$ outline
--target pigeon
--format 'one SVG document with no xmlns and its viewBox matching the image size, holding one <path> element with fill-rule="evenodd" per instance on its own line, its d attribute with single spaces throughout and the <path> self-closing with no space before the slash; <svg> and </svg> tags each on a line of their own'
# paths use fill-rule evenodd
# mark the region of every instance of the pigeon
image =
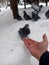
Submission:
<svg viewBox="0 0 49 65">
<path fill-rule="evenodd" d="M 46 17 L 49 18 L 49 9 L 45 14 Z"/>
<path fill-rule="evenodd" d="M 30 31 L 29 26 L 27 23 L 23 28 L 20 28 L 18 32 L 21 38 L 27 37 L 28 35 L 29 33 L 30 35 Z"/>
<path fill-rule="evenodd" d="M 24 16 L 25 20 L 31 20 L 31 18 L 24 10 L 23 14 L 24 12 Z"/>
<path fill-rule="evenodd" d="M 39 14 L 35 14 L 33 11 L 32 14 L 32 18 L 34 21 L 38 21 L 37 20 L 41 18 L 37 15 Z"/>
</svg>

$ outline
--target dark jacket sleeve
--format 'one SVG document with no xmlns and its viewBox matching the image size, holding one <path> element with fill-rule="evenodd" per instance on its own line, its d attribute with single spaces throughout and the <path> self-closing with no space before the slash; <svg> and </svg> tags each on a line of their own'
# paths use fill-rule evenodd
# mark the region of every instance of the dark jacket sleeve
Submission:
<svg viewBox="0 0 49 65">
<path fill-rule="evenodd" d="M 40 59 L 39 64 L 40 65 L 49 65 L 49 52 L 47 51 L 44 53 L 43 54 Z"/>
</svg>

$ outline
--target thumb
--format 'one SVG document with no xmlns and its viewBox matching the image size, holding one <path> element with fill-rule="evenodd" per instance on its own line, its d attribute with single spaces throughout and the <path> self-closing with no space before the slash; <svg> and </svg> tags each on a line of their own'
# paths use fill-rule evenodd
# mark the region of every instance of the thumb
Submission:
<svg viewBox="0 0 49 65">
<path fill-rule="evenodd" d="M 48 41 L 46 34 L 44 34 L 43 37 L 43 41 L 47 41 L 46 42 Z"/>
</svg>

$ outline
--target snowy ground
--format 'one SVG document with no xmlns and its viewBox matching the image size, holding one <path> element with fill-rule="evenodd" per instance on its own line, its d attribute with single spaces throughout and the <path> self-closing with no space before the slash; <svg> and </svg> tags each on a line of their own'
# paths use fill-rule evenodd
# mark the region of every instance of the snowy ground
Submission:
<svg viewBox="0 0 49 65">
<path fill-rule="evenodd" d="M 31 20 L 27 21 L 23 18 L 23 10 L 21 10 L 23 9 L 19 10 L 19 12 L 23 19 L 22 21 L 13 20 L 12 14 L 12 10 L 11 12 L 10 8 L 7 9 L 5 14 L 1 13 L 3 14 L 0 14 L 0 65 L 37 65 L 40 63 L 32 56 L 31 56 L 29 52 L 25 46 L 23 42 L 20 38 L 18 32 L 19 28 L 24 26 L 25 24 L 29 24 L 30 29 L 31 31 L 31 35 L 30 33 L 29 37 L 38 41 L 41 41 L 42 40 L 42 36 L 44 33 L 47 34 L 48 39 L 49 41 L 49 19 L 46 19 L 45 14 L 44 16 L 45 12 L 49 9 L 49 7 L 43 7 L 40 13 L 39 12 L 39 17 L 40 15 L 41 19 L 37 21 L 36 22 Z M 31 13 L 33 10 L 28 8 L 26 11 L 27 11 L 28 15 L 32 16 Z"/>
</svg>

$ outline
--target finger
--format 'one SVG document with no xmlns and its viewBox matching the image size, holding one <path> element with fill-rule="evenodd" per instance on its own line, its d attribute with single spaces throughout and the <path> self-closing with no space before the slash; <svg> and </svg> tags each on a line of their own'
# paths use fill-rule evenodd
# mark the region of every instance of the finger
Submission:
<svg viewBox="0 0 49 65">
<path fill-rule="evenodd" d="M 34 46 L 31 42 L 30 44 L 30 40 L 29 42 L 28 39 L 24 41 L 24 43 L 29 50 Z"/>
<path fill-rule="evenodd" d="M 40 43 L 35 40 L 33 40 L 29 38 L 26 38 L 22 41 L 24 41 L 24 44 L 29 45 L 33 44 L 31 45 L 34 46 L 38 44 L 38 43 Z"/>
<path fill-rule="evenodd" d="M 28 38 L 28 40 L 35 44 L 39 43 L 38 42 L 38 41 Z"/>
<path fill-rule="evenodd" d="M 32 43 L 28 38 L 24 38 L 24 40 L 23 38 L 24 44 L 29 45 Z"/>
<path fill-rule="evenodd" d="M 37 42 L 33 42 L 35 41 L 29 38 L 25 38 L 23 39 L 24 43 L 30 52 L 32 49 L 32 52 L 34 48 L 35 49 L 37 45 L 35 43 Z"/>
<path fill-rule="evenodd" d="M 24 41 L 24 44 L 30 47 L 31 46 L 36 46 L 37 43 L 33 40 L 29 38 L 26 38 L 22 41 Z"/>
<path fill-rule="evenodd" d="M 21 39 L 24 41 L 28 39 L 26 36 L 25 38 Z"/>
<path fill-rule="evenodd" d="M 24 43 L 29 50 L 30 47 L 30 41 L 29 43 L 28 38 L 23 38 Z"/>
</svg>

